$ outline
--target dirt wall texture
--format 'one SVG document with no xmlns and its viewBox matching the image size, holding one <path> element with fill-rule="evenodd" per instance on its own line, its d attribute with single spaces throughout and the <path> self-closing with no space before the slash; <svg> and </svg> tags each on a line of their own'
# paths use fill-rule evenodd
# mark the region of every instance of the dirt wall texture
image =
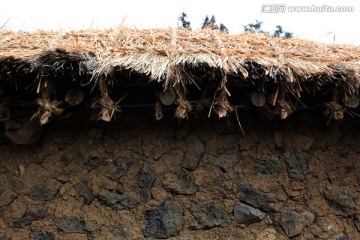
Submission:
<svg viewBox="0 0 360 240">
<path fill-rule="evenodd" d="M 358 118 L 328 123 L 315 113 L 296 113 L 291 119 L 284 121 L 267 121 L 258 116 L 256 112 L 238 112 L 246 136 L 242 135 L 235 117 L 222 119 L 192 116 L 189 120 L 180 122 L 169 115 L 159 122 L 154 121 L 152 113 L 127 111 L 121 114 L 120 119 L 111 124 L 88 123 L 78 119 L 54 121 L 45 126 L 43 137 L 35 144 L 28 146 L 16 145 L 3 138 L 0 147 L 0 239 L 47 239 L 180 239 L 184 240 L 203 239 L 273 240 L 278 239 L 330 239 L 335 240 L 360 239 L 360 140 L 360 122 Z"/>
</svg>

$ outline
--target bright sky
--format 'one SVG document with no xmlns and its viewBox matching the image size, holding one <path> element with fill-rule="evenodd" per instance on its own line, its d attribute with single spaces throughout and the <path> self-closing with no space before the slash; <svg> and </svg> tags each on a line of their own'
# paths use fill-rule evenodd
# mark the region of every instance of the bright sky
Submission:
<svg viewBox="0 0 360 240">
<path fill-rule="evenodd" d="M 181 12 L 187 13 L 193 29 L 198 29 L 206 15 L 215 15 L 217 23 L 224 23 L 231 33 L 241 33 L 245 24 L 254 23 L 256 19 L 264 22 L 263 26 L 264 30 L 273 32 L 276 25 L 281 25 L 285 31 L 293 32 L 294 36 L 322 42 L 334 43 L 343 43 L 360 45 L 360 0 L 345 0 L 341 1 L 331 0 L 306 0 L 302 1 L 294 0 L 251 0 L 247 1 L 233 0 L 123 0 L 61 0 L 57 1 L 45 0 L 7 0 L 1 2 L 0 15 L 0 27 L 15 31 L 21 30 L 28 31 L 39 29 L 65 30 L 94 27 L 101 28 L 108 28 L 123 25 L 139 28 L 160 28 L 176 26 Z M 289 7 L 294 6 L 324 6 L 332 7 L 345 6 L 353 7 L 353 12 L 290 12 Z M 265 11 L 275 11 L 281 9 L 285 11 L 278 13 L 269 13 Z M 277 8 L 282 7 L 286 4 L 285 8 Z M 275 5 L 265 5 L 270 3 Z"/>
</svg>

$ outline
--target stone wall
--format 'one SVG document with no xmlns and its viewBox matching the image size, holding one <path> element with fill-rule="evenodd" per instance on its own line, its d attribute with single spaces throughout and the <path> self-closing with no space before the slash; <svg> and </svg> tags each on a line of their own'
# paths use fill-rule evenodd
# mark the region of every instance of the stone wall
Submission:
<svg viewBox="0 0 360 240">
<path fill-rule="evenodd" d="M 179 122 L 170 114 L 163 121 L 154 122 L 152 112 L 123 112 L 119 120 L 110 124 L 87 123 L 79 119 L 53 121 L 46 126 L 41 141 L 30 146 L 18 146 L 2 138 L 0 148 L 0 239 L 141 239 L 145 238 L 194 239 L 287 239 L 291 237 L 295 239 L 360 239 L 360 193 L 360 122 L 358 118 L 328 123 L 316 113 L 296 113 L 291 119 L 284 121 L 267 121 L 259 117 L 256 112 L 239 112 L 239 117 L 246 136 L 242 135 L 235 117 L 220 120 L 203 116 L 192 116 L 190 120 Z"/>
</svg>

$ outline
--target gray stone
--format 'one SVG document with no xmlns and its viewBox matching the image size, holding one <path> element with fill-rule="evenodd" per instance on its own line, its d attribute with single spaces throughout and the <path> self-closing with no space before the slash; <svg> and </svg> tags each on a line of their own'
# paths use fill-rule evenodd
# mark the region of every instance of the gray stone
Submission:
<svg viewBox="0 0 360 240">
<path fill-rule="evenodd" d="M 290 156 L 286 161 L 287 167 L 288 176 L 299 181 L 304 181 L 309 170 L 309 156 L 307 153 L 303 152 L 299 152 Z"/>
<path fill-rule="evenodd" d="M 346 234 L 343 234 L 336 236 L 330 239 L 333 240 L 349 240 L 348 236 Z"/>
<path fill-rule="evenodd" d="M 134 199 L 128 196 L 128 194 L 121 194 L 107 190 L 101 189 L 103 190 L 100 190 L 97 196 L 100 202 L 101 202 L 115 210 L 130 209 L 135 207 L 137 203 L 138 202 Z"/>
<path fill-rule="evenodd" d="M 269 155 L 264 158 L 256 160 L 255 165 L 256 170 L 263 174 L 268 175 L 274 173 L 276 173 L 280 171 L 280 167 L 281 165 L 280 161 L 278 157 L 274 155 Z"/>
<path fill-rule="evenodd" d="M 309 226 L 314 223 L 315 219 L 315 215 L 310 212 L 306 211 L 305 211 L 301 213 L 291 212 L 282 212 L 281 215 L 281 219 L 280 223 L 283 228 L 285 231 L 287 236 L 290 237 L 294 237 L 298 235 L 302 232 L 305 227 Z"/>
<path fill-rule="evenodd" d="M 44 218 L 46 213 L 47 208 L 43 206 L 31 206 L 33 207 L 28 207 L 27 211 L 25 213 L 21 218 L 17 218 L 13 219 L 13 224 L 15 228 L 22 228 L 25 226 L 30 224 L 34 221 Z"/>
<path fill-rule="evenodd" d="M 80 221 L 72 217 L 66 216 L 59 218 L 55 221 L 60 229 L 64 232 L 69 233 L 84 233 L 84 229 L 85 223 L 82 221 Z"/>
<path fill-rule="evenodd" d="M 239 224 L 250 224 L 254 223 L 259 222 L 265 217 L 265 214 L 261 211 L 246 204 L 243 204 L 241 203 L 234 206 L 234 214 L 235 222 Z"/>
<path fill-rule="evenodd" d="M 84 181 L 81 182 L 75 185 L 74 187 L 84 199 L 84 203 L 87 205 L 90 205 L 94 199 L 95 197 L 92 193 L 91 189 L 88 186 L 88 182 L 84 180 Z"/>
<path fill-rule="evenodd" d="M 250 187 L 250 186 L 242 184 L 238 184 L 238 190 L 237 194 L 240 201 L 247 203 L 254 207 L 259 208 L 264 211 L 273 212 L 280 212 L 280 210 L 282 206 L 282 204 L 276 200 L 276 197 L 274 193 L 265 193 Z"/>
<path fill-rule="evenodd" d="M 232 170 L 234 166 L 238 163 L 239 163 L 240 159 L 239 157 L 240 155 L 239 149 L 236 147 L 230 147 L 226 148 L 221 148 L 217 150 L 217 155 L 215 156 L 209 156 L 209 161 L 213 164 L 219 167 L 222 171 L 226 172 Z"/>
<path fill-rule="evenodd" d="M 200 230 L 201 229 L 209 229 L 215 227 L 225 227 L 231 224 L 231 220 L 228 214 L 225 210 L 224 205 L 220 204 L 204 204 L 202 205 L 193 205 L 190 207 L 190 211 L 194 218 L 194 222 L 191 224 L 191 228 L 194 229 Z"/>
<path fill-rule="evenodd" d="M 101 233 L 99 229 L 100 227 L 99 225 L 92 221 L 88 221 L 84 223 L 84 230 L 89 238 L 94 238 L 99 237 Z"/>
<path fill-rule="evenodd" d="M 32 231 L 29 236 L 29 240 L 55 240 L 55 237 L 53 233 L 44 232 L 40 231 Z"/>
<path fill-rule="evenodd" d="M 119 158 L 115 160 L 114 163 L 117 169 L 117 171 L 113 174 L 110 177 L 111 180 L 115 181 L 119 181 L 120 178 L 126 175 L 131 166 L 133 165 L 134 161 L 129 159 Z"/>
<path fill-rule="evenodd" d="M 155 180 L 155 176 L 153 172 L 145 162 L 142 166 L 142 168 L 140 174 L 140 179 L 139 184 L 141 188 L 140 195 L 141 200 L 144 201 L 149 201 L 152 197 L 150 190 Z"/>
<path fill-rule="evenodd" d="M 0 189 L 0 208 L 4 206 L 6 206 L 12 203 L 15 198 L 16 198 L 16 194 L 10 189 Z"/>
<path fill-rule="evenodd" d="M 198 187 L 195 183 L 195 179 L 193 175 L 193 174 L 184 171 L 180 171 L 176 170 L 174 171 L 165 173 L 164 176 L 163 181 L 162 181 L 165 188 L 172 193 L 179 194 L 187 195 L 191 195 L 196 193 L 198 189 Z"/>
<path fill-rule="evenodd" d="M 104 157 L 99 154 L 96 150 L 91 150 L 86 156 L 84 162 L 88 169 L 93 170 L 91 169 L 95 169 L 99 166 L 102 165 L 104 161 Z"/>
<path fill-rule="evenodd" d="M 123 226 L 119 224 L 119 225 L 114 226 L 110 226 L 109 228 L 109 232 L 111 232 L 114 236 L 125 239 L 129 239 L 129 235 L 128 233 Z"/>
<path fill-rule="evenodd" d="M 179 234 L 182 228 L 182 215 L 183 211 L 180 203 L 167 201 L 162 205 L 155 209 L 145 211 L 144 218 L 145 229 L 144 234 L 145 237 L 155 238 L 159 238 L 163 239 L 166 238 L 179 236 Z"/>
<path fill-rule="evenodd" d="M 309 172 L 309 154 L 308 154 L 304 152 L 300 152 L 293 155 L 292 155 L 287 159 L 286 160 L 287 170 L 289 177 L 295 179 L 299 181 L 304 181 L 306 176 Z"/>
<path fill-rule="evenodd" d="M 30 190 L 28 194 L 31 199 L 38 201 L 46 201 L 53 200 L 58 192 L 58 189 L 56 188 L 52 188 L 48 186 L 42 185 L 34 185 Z"/>
<path fill-rule="evenodd" d="M 194 171 L 203 155 L 205 150 L 205 146 L 204 144 L 199 138 L 195 137 L 188 137 L 186 140 L 186 151 L 183 162 L 182 163 L 182 167 L 183 167 L 191 171 Z"/>
<path fill-rule="evenodd" d="M 323 192 L 323 196 L 330 206 L 334 209 L 336 214 L 338 215 L 347 217 L 348 216 L 352 216 L 356 211 L 356 205 L 352 197 L 349 196 L 335 191 L 325 189 Z"/>
<path fill-rule="evenodd" d="M 70 175 L 68 174 L 63 174 L 59 175 L 56 179 L 58 181 L 63 184 L 64 184 L 70 181 Z"/>
</svg>

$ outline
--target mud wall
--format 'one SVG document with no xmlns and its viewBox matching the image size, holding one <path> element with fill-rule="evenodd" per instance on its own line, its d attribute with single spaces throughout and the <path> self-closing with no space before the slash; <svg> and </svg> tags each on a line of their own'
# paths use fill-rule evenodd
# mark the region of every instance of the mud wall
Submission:
<svg viewBox="0 0 360 240">
<path fill-rule="evenodd" d="M 109 124 L 89 123 L 78 119 L 54 121 L 45 126 L 43 139 L 31 146 L 18 146 L 5 139 L 0 140 L 0 239 L 141 239 L 145 238 L 200 239 L 310 239 L 360 239 L 359 189 L 360 179 L 360 122 L 357 118 L 329 124 L 315 113 L 296 113 L 291 119 L 284 121 L 267 121 L 258 116 L 256 112 L 240 112 L 239 116 L 246 135 L 242 135 L 235 117 L 222 120 L 193 115 L 189 121 L 177 122 L 170 113 L 163 121 L 155 122 L 151 112 L 136 112 L 128 111 L 123 113 L 117 122 Z"/>
</svg>

